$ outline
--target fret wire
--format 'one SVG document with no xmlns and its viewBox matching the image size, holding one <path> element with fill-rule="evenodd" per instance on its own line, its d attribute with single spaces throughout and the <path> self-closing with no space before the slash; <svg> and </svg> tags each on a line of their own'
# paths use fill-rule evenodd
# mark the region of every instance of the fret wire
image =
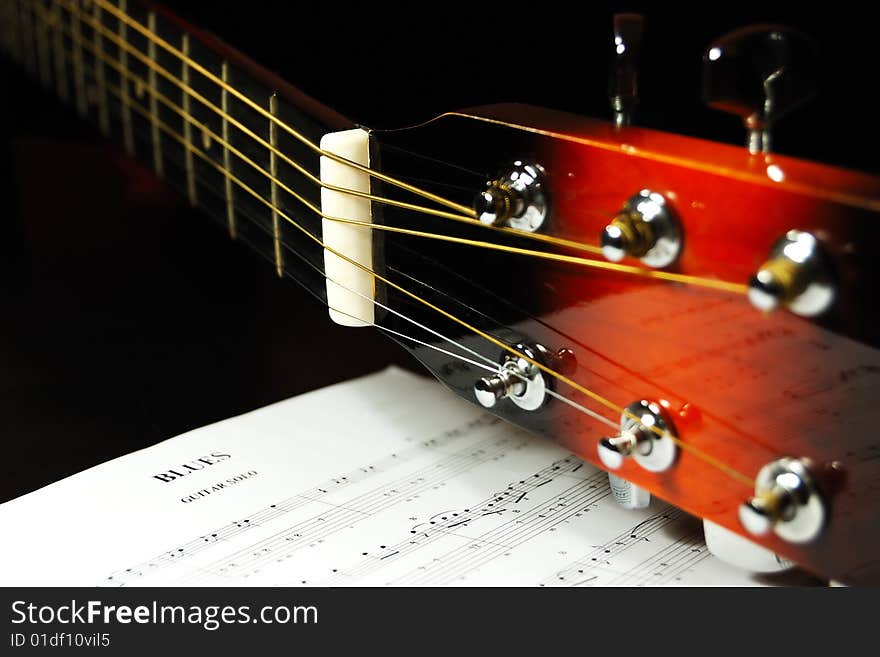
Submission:
<svg viewBox="0 0 880 657">
<path fill-rule="evenodd" d="M 161 145 L 161 135 L 158 123 L 158 104 L 155 94 L 157 90 L 157 82 L 155 65 L 157 60 L 156 51 L 156 43 L 150 39 L 147 45 L 148 50 L 147 57 L 151 65 L 148 71 L 149 100 L 151 117 L 146 117 L 151 121 L 152 127 L 151 133 L 153 149 L 153 163 L 155 172 L 161 179 L 164 175 Z M 154 33 L 156 29 L 156 15 L 151 10 L 148 14 L 148 29 Z"/>
<path fill-rule="evenodd" d="M 120 110 L 123 133 L 123 142 L 126 152 L 131 155 L 135 154 L 134 138 L 130 104 L 131 100 L 131 87 L 129 77 L 120 73 L 120 87 L 122 92 L 121 111 Z M 122 70 L 128 71 L 128 51 L 116 45 L 119 55 L 119 63 Z M 119 37 L 123 42 L 127 42 L 127 23 L 117 19 L 117 28 Z M 119 0 L 119 7 L 122 12 L 127 11 L 127 0 Z"/>
<path fill-rule="evenodd" d="M 225 85 L 221 89 L 221 127 L 223 150 L 224 182 L 224 187 L 228 230 L 231 238 L 235 239 L 237 235 L 236 221 L 233 196 L 233 187 L 230 175 L 232 169 L 231 156 L 229 148 L 228 93 Z M 221 75 L 224 83 L 228 80 L 229 70 L 228 63 L 224 60 L 221 66 Z"/>
<path fill-rule="evenodd" d="M 194 173 L 193 154 L 191 150 L 192 138 L 192 123 L 186 116 L 190 116 L 190 102 L 189 95 L 181 89 L 182 109 L 185 116 L 183 120 L 183 131 L 185 142 L 185 158 L 187 182 L 187 193 L 188 199 L 191 205 L 195 206 L 197 202 Z M 189 67 L 184 59 L 181 63 L 181 74 L 184 85 L 189 86 L 190 82 L 189 75 Z M 182 50 L 188 57 L 189 53 L 189 35 L 184 33 L 182 39 Z"/>
<path fill-rule="evenodd" d="M 52 83 L 51 70 L 52 63 L 49 48 L 48 28 L 46 22 L 38 19 L 36 15 L 38 11 L 46 11 L 40 2 L 35 2 L 32 10 L 33 14 L 34 36 L 36 45 L 37 59 L 37 65 L 40 83 L 47 89 L 51 88 Z"/>
<path fill-rule="evenodd" d="M 276 156 L 274 147 L 277 147 L 277 127 L 275 122 L 269 121 L 269 140 L 273 148 L 269 150 L 270 166 L 270 192 L 273 236 L 275 255 L 276 272 L 279 277 L 283 277 L 284 271 L 282 257 L 280 227 L 280 219 L 278 211 L 279 200 L 277 179 L 278 177 Z M 273 93 L 269 99 L 269 111 L 274 117 L 277 112 L 277 93 Z"/>
<path fill-rule="evenodd" d="M 26 71 L 30 76 L 34 76 L 36 72 L 36 46 L 34 38 L 33 25 L 33 21 L 27 6 L 27 0 L 18 0 L 18 20 L 21 27 L 22 58 L 22 62 Z"/>
<path fill-rule="evenodd" d="M 99 129 L 102 135 L 109 138 L 110 130 L 110 123 L 107 105 L 105 58 L 103 51 L 103 41 L 101 33 L 97 30 L 93 30 L 94 50 L 96 59 L 95 63 L 97 103 L 98 111 L 98 123 Z M 101 8 L 96 2 L 93 6 L 93 16 L 97 24 L 101 24 Z"/>
<path fill-rule="evenodd" d="M 74 72 L 74 81 L 77 113 L 82 117 L 86 119 L 87 115 L 86 97 L 82 51 L 83 40 L 81 29 L 81 22 L 78 14 L 76 17 L 72 11 L 69 14 L 73 44 L 72 48 L 73 52 L 72 60 Z"/>
<path fill-rule="evenodd" d="M 295 129 L 273 116 L 262 107 L 237 90 L 227 84 L 207 69 L 194 61 L 190 60 L 192 68 L 217 84 L 227 87 L 230 93 L 277 125 L 319 155 L 328 157 L 335 161 L 368 174 L 378 179 L 456 210 L 470 217 L 475 217 L 473 209 L 404 182 L 365 166 L 324 150 Z M 126 21 L 136 30 L 142 33 L 153 45 L 157 44 L 176 57 L 184 58 L 183 54 L 171 44 L 157 35 L 154 30 L 145 28 L 136 21 L 121 13 L 103 0 L 93 0 L 112 13 L 117 13 L 119 18 Z"/>
</svg>

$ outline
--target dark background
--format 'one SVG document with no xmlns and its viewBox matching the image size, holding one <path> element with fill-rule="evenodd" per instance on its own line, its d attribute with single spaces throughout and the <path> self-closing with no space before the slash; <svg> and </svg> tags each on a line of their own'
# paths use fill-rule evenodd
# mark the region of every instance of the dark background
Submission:
<svg viewBox="0 0 880 657">
<path fill-rule="evenodd" d="M 334 327 L 314 300 L 289 281 L 278 281 L 270 268 L 120 154 L 5 64 L 0 65 L 0 400 L 0 502 L 100 462 L 200 426 L 394 362 L 416 368 L 405 352 L 370 330 Z M 780 123 L 774 137 L 779 152 L 877 172 L 880 141 L 876 100 L 876 10 L 840 3 L 707 2 L 699 4 L 600 2 L 467 3 L 210 2 L 168 4 L 325 103 L 358 122 L 379 128 L 412 124 L 445 110 L 496 102 L 519 101 L 600 117 L 608 117 L 607 84 L 611 50 L 611 15 L 616 11 L 642 11 L 647 17 L 640 83 L 642 95 L 637 124 L 737 144 L 744 138 L 739 119 L 706 109 L 700 98 L 701 55 L 715 36 L 749 23 L 776 22 L 798 27 L 816 38 L 824 56 L 817 98 Z"/>
</svg>

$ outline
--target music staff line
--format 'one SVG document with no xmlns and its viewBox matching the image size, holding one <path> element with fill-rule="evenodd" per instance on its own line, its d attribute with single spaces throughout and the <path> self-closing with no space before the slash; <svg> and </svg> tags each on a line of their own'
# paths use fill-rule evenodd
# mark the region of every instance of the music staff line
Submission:
<svg viewBox="0 0 880 657">
<path fill-rule="evenodd" d="M 583 462 L 574 457 L 568 457 L 554 462 L 530 476 L 509 485 L 506 490 L 494 494 L 457 512 L 449 512 L 444 516 L 437 514 L 431 517 L 440 520 L 431 520 L 417 524 L 409 531 L 414 535 L 385 548 L 383 557 L 376 555 L 348 568 L 340 569 L 337 575 L 321 584 L 350 583 L 386 565 L 389 560 L 398 560 L 426 547 L 437 540 L 447 536 L 454 536 L 469 540 L 472 538 L 452 530 L 459 527 L 466 528 L 488 515 L 500 515 L 506 512 L 516 511 L 515 507 L 529 495 L 545 485 L 561 477 L 569 476 L 583 467 Z M 508 545 L 498 543 L 499 547 L 507 549 Z M 495 508 L 496 504 L 505 508 Z"/>
<path fill-rule="evenodd" d="M 255 527 L 291 512 L 313 502 L 325 502 L 322 498 L 394 467 L 412 460 L 427 450 L 442 448 L 473 431 L 499 424 L 502 420 L 488 415 L 484 415 L 461 426 L 441 433 L 434 437 L 421 441 L 406 449 L 392 453 L 380 460 L 330 479 L 321 484 L 250 514 L 245 519 L 233 521 L 212 532 L 202 535 L 174 548 L 166 550 L 152 558 L 134 566 L 112 572 L 101 585 L 125 586 L 125 579 L 141 579 L 147 571 L 151 573 L 203 551 L 222 541 L 227 541 Z"/>
<path fill-rule="evenodd" d="M 618 535 L 602 546 L 598 546 L 577 560 L 540 582 L 538 586 L 572 586 L 619 585 L 626 586 L 665 584 L 710 555 L 703 542 L 701 529 L 691 524 L 692 520 L 688 515 L 672 506 L 665 505 L 653 516 L 629 530 Z M 629 550 L 635 549 L 661 532 L 676 535 L 675 541 L 629 569 L 622 571 L 614 567 L 613 560 Z"/>
<path fill-rule="evenodd" d="M 482 536 L 451 550 L 433 562 L 437 566 L 420 567 L 388 583 L 397 586 L 429 585 L 443 585 L 461 579 L 467 574 L 566 521 L 587 511 L 590 506 L 611 494 L 604 472 L 597 472 L 591 476 L 568 488 L 559 494 Z"/>
<path fill-rule="evenodd" d="M 204 575 L 228 577 L 246 577 L 258 572 L 268 564 L 277 563 L 302 548 L 322 542 L 328 537 L 369 517 L 440 485 L 485 462 L 502 457 L 509 451 L 525 444 L 528 439 L 523 436 L 512 438 L 506 434 L 500 437 L 496 435 L 461 450 L 442 460 L 377 487 L 344 502 L 345 506 L 315 515 L 292 526 L 287 527 L 257 542 L 198 569 Z"/>
</svg>

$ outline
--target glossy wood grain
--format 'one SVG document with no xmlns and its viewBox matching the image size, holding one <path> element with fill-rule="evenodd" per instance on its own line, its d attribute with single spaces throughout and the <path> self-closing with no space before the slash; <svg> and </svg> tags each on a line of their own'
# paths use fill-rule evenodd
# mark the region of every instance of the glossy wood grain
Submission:
<svg viewBox="0 0 880 657">
<path fill-rule="evenodd" d="M 676 208 L 685 232 L 684 253 L 671 269 L 685 275 L 744 284 L 765 259 L 772 243 L 790 228 L 806 229 L 821 237 L 838 274 L 839 295 L 833 310 L 815 321 L 783 311 L 765 315 L 750 306 L 745 295 L 583 266 L 549 262 L 518 255 L 478 253 L 436 246 L 437 259 L 480 285 L 455 287 L 456 300 L 437 295 L 450 308 L 484 310 L 483 329 L 504 324 L 510 341 L 527 338 L 552 348 L 571 347 L 578 359 L 573 381 L 621 408 L 638 399 L 660 400 L 672 413 L 685 448 L 671 470 L 655 475 L 628 461 L 619 473 L 683 509 L 742 533 L 736 510 L 753 490 L 715 465 L 716 461 L 752 479 L 765 463 L 782 456 L 809 458 L 823 484 L 830 508 L 830 521 L 819 541 L 806 545 L 790 545 L 772 536 L 756 540 L 817 574 L 853 583 L 880 583 L 880 441 L 875 430 L 880 382 L 880 357 L 874 289 L 878 276 L 874 247 L 879 241 L 880 178 L 776 155 L 749 155 L 745 149 L 636 128 L 617 132 L 607 123 L 521 106 L 502 106 L 449 114 L 404 133 L 379 134 L 379 138 L 487 174 L 513 157 L 533 158 L 545 167 L 554 211 L 546 233 L 596 246 L 600 231 L 629 197 L 644 187 L 664 194 Z M 598 466 L 596 444 L 609 428 L 553 399 L 543 409 L 529 414 L 502 402 L 493 412 L 551 437 Z M 415 350 L 460 395 L 474 401 L 470 386 L 483 373 L 460 366 L 452 374 L 436 356 Z M 556 391 L 616 422 L 619 414 L 560 382 Z M 455 286 L 450 275 L 421 269 L 420 276 L 445 291 Z M 456 140 L 467 140 L 470 150 L 465 157 L 442 145 Z M 499 242 L 507 238 L 476 230 L 468 234 Z M 491 354 L 484 341 L 461 336 L 470 345 Z M 457 173 L 462 188 L 469 176 Z"/>
</svg>

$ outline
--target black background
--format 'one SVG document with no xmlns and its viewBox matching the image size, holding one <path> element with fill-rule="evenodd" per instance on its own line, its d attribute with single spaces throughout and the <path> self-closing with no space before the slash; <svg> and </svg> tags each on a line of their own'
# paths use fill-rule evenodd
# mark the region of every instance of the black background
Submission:
<svg viewBox="0 0 880 657">
<path fill-rule="evenodd" d="M 170 193 L 144 183 L 94 133 L 8 67 L 3 66 L 0 109 L 0 229 L 0 502 L 90 466 L 198 426 L 395 362 L 416 368 L 403 351 L 370 330 L 333 327 L 320 307 L 292 283 L 276 280 L 268 266 Z M 815 36 L 824 55 L 817 98 L 780 123 L 774 137 L 779 152 L 877 172 L 880 140 L 876 100 L 876 10 L 845 3 L 706 2 L 702 3 L 550 2 L 393 3 L 279 2 L 168 3 L 194 23 L 213 32 L 328 105 L 360 123 L 376 127 L 408 126 L 445 110 L 503 101 L 519 101 L 600 117 L 608 116 L 607 86 L 611 49 L 611 15 L 616 11 L 642 11 L 646 16 L 638 124 L 738 144 L 744 137 L 738 118 L 708 110 L 700 100 L 701 56 L 711 39 L 736 27 L 761 21 L 788 24 Z"/>
</svg>

